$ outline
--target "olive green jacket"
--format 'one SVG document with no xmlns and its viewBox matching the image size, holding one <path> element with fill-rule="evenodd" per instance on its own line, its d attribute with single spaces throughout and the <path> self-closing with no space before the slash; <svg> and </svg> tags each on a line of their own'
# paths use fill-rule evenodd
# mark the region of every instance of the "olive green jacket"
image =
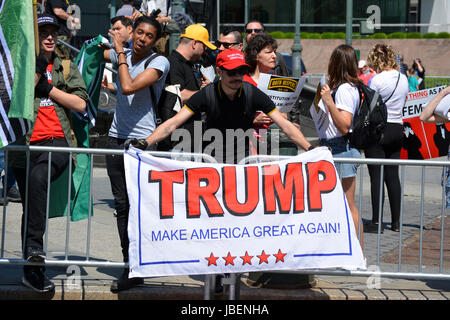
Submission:
<svg viewBox="0 0 450 320">
<path fill-rule="evenodd" d="M 86 90 L 86 86 L 82 77 L 76 65 L 70 62 L 70 70 L 64 72 L 63 61 L 54 53 L 53 60 L 52 85 L 57 88 L 67 93 L 76 95 L 86 101 L 88 101 L 89 97 Z M 70 147 L 77 147 L 76 142 L 71 132 L 71 111 L 54 101 L 55 110 L 59 119 L 67 142 Z M 34 129 L 40 105 L 40 98 L 35 98 L 34 103 L 34 114 L 31 128 L 25 137 L 19 139 L 13 144 L 18 145 L 29 145 L 29 142 Z M 17 151 L 18 152 L 10 151 L 9 162 L 10 166 L 19 167 L 25 167 L 25 153 Z"/>
</svg>

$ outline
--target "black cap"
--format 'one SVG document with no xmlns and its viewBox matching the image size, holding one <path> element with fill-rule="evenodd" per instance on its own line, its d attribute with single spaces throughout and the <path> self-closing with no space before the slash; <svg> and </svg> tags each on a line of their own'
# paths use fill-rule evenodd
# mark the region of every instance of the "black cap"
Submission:
<svg viewBox="0 0 450 320">
<path fill-rule="evenodd" d="M 37 19 L 37 23 L 39 28 L 48 25 L 52 25 L 59 28 L 59 25 L 55 17 L 50 15 L 42 14 L 43 15 L 39 15 Z"/>
</svg>

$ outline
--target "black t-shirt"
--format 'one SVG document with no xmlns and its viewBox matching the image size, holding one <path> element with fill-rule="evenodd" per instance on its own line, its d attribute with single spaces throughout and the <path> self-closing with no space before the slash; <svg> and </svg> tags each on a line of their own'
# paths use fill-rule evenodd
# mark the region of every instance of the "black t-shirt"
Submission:
<svg viewBox="0 0 450 320">
<path fill-rule="evenodd" d="M 56 16 L 53 10 L 57 8 L 63 9 L 66 13 L 69 6 L 69 1 L 67 0 L 47 0 L 46 2 L 45 13 L 53 16 L 57 19 L 59 26 L 60 24 L 59 35 L 68 36 L 70 36 L 70 32 L 67 26 L 67 21 L 60 18 Z"/>
<path fill-rule="evenodd" d="M 184 58 L 180 53 L 175 50 L 173 50 L 168 58 L 170 65 L 170 69 L 166 79 L 166 84 L 174 85 L 176 84 L 180 84 L 180 91 L 185 89 L 193 91 L 198 91 L 200 88 L 201 81 L 196 77 L 193 64 Z M 188 121 L 181 126 L 181 128 L 188 130 L 192 138 L 194 136 L 195 128 L 195 121 L 199 122 L 197 125 L 201 126 L 201 114 L 197 114 L 189 119 Z M 160 150 L 169 150 L 174 147 L 176 147 L 179 141 L 171 141 L 170 137 L 159 143 Z M 167 110 L 163 113 L 169 117 L 173 117 L 177 112 L 173 110 Z M 190 151 L 194 152 L 196 147 L 192 139 L 190 145 Z M 163 121 L 168 120 L 163 117 Z"/>
<path fill-rule="evenodd" d="M 194 71 L 194 67 L 192 63 L 184 58 L 180 53 L 175 50 L 174 49 L 168 58 L 170 65 L 170 69 L 166 79 L 166 84 L 180 84 L 180 90 L 188 89 L 186 90 L 196 91 L 200 89 L 200 80 L 196 78 Z"/>
<path fill-rule="evenodd" d="M 269 114 L 276 109 L 274 102 L 268 96 L 255 86 L 244 82 L 236 94 L 233 100 L 229 100 L 226 94 L 222 90 L 220 81 L 216 81 L 213 85 L 215 94 L 218 101 L 218 108 L 209 102 L 205 88 L 195 94 L 186 102 L 186 106 L 195 114 L 205 112 L 206 116 L 206 129 L 214 128 L 224 132 L 227 129 L 240 129 L 247 130 L 253 128 L 253 122 L 256 112 L 259 111 Z M 250 105 L 246 106 L 247 101 L 243 85 L 248 86 L 248 90 L 251 90 L 251 97 Z"/>
<path fill-rule="evenodd" d="M 261 111 L 269 115 L 276 107 L 272 100 L 258 88 L 244 81 L 241 87 L 237 92 L 233 100 L 229 99 L 222 89 L 220 80 L 204 88 L 195 94 L 187 101 L 185 105 L 189 110 L 195 114 L 205 113 L 205 130 L 212 129 L 217 129 L 222 133 L 223 149 L 226 152 L 219 155 L 215 154 L 211 154 L 220 162 L 232 162 L 237 163 L 244 157 L 249 155 L 252 149 L 256 150 L 255 140 L 251 141 L 250 136 L 253 136 L 253 121 L 257 111 Z M 214 86 L 215 102 L 208 97 L 207 91 L 209 86 Z M 230 133 L 227 129 L 233 129 L 235 135 L 233 141 L 227 139 Z M 204 152 L 210 142 L 203 141 Z M 250 93 L 250 98 L 246 97 L 246 92 Z M 239 134 L 238 128 L 243 130 Z"/>
</svg>

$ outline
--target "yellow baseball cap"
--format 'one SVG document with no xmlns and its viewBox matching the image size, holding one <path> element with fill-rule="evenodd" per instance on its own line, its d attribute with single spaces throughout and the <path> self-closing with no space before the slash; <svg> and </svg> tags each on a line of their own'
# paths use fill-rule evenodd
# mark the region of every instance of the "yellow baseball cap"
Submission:
<svg viewBox="0 0 450 320">
<path fill-rule="evenodd" d="M 184 37 L 202 42 L 204 44 L 209 48 L 216 51 L 217 47 L 210 43 L 209 40 L 209 33 L 207 29 L 202 26 L 198 24 L 188 26 L 185 30 L 185 33 L 180 36 L 182 38 Z"/>
</svg>

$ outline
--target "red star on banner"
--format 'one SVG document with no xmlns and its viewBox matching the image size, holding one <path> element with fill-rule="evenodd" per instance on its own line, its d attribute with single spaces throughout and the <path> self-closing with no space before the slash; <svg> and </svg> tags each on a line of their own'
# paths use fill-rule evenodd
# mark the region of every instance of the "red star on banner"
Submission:
<svg viewBox="0 0 450 320">
<path fill-rule="evenodd" d="M 268 264 L 268 257 L 271 255 L 267 255 L 264 250 L 263 250 L 261 254 L 262 255 L 257 255 L 257 256 L 260 260 L 259 264 L 262 264 L 264 262 Z"/>
<path fill-rule="evenodd" d="M 211 257 L 207 257 L 204 259 L 208 260 L 208 266 L 214 265 L 217 266 L 217 262 L 216 264 L 217 259 L 219 259 L 219 257 L 215 257 L 212 252 L 210 256 Z"/>
<path fill-rule="evenodd" d="M 274 263 L 278 263 L 279 261 L 284 262 L 284 258 L 286 255 L 286 253 L 282 253 L 281 249 L 280 248 L 277 254 L 273 254 L 276 258 L 276 262 Z"/>
<path fill-rule="evenodd" d="M 251 265 L 251 261 L 254 256 L 252 256 L 248 255 L 248 253 L 246 250 L 245 256 L 243 256 L 239 257 L 243 260 L 243 265 L 245 265 L 247 263 Z"/>
<path fill-rule="evenodd" d="M 231 256 L 231 254 L 232 253 L 228 252 L 228 255 L 225 257 L 222 258 L 226 261 L 225 265 L 226 267 L 229 263 L 230 264 L 234 266 L 234 259 L 236 258 L 235 256 Z"/>
</svg>

